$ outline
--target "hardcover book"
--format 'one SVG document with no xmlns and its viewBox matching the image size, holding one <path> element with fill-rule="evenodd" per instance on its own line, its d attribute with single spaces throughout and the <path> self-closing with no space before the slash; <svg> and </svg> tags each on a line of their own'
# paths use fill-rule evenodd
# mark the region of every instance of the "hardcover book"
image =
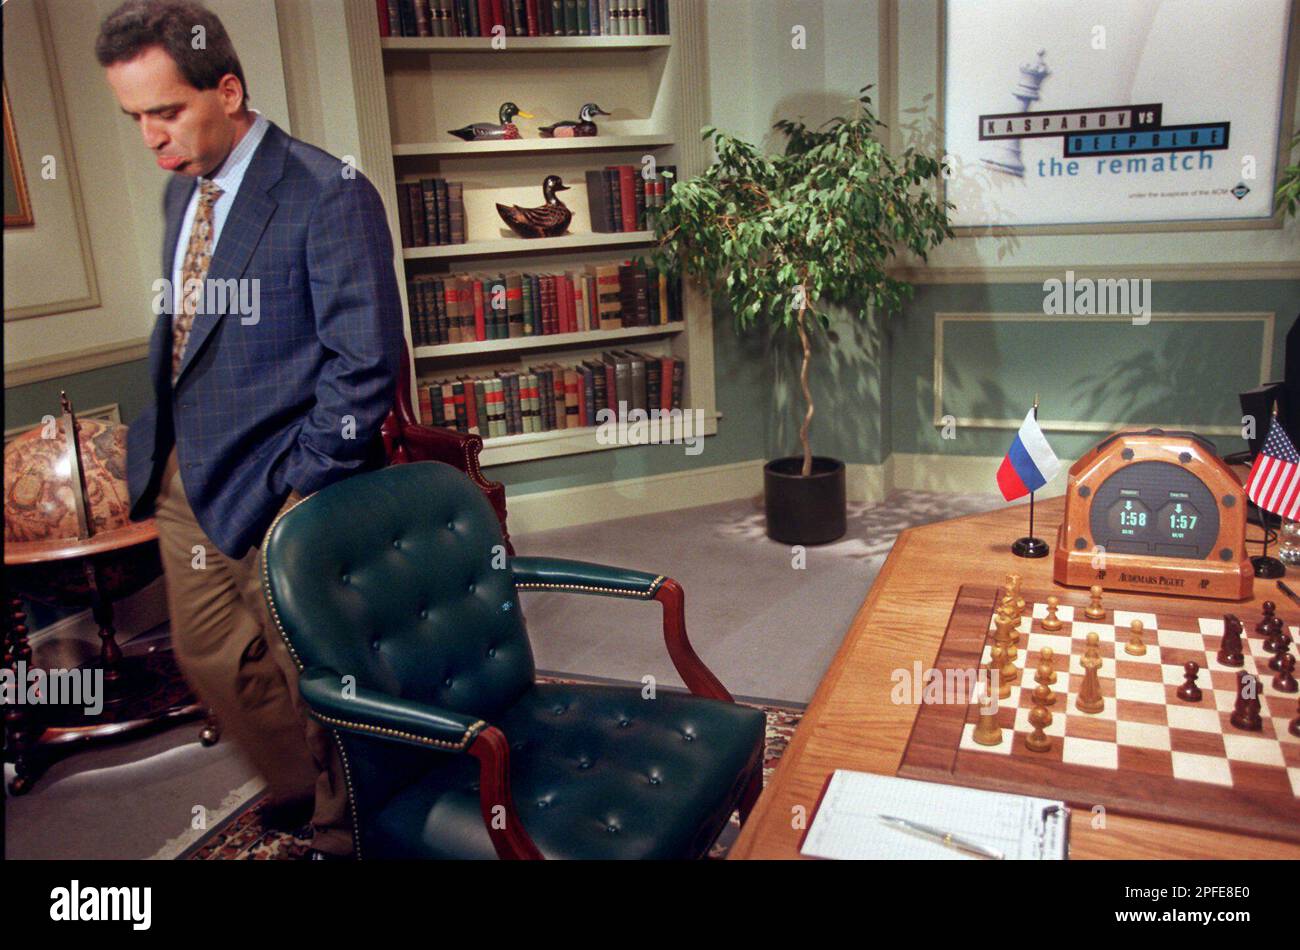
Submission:
<svg viewBox="0 0 1300 950">
<path fill-rule="evenodd" d="M 508 273 L 505 279 L 508 328 L 508 338 L 516 338 L 524 335 L 523 324 L 522 276 L 517 273 Z"/>
<path fill-rule="evenodd" d="M 614 330 L 623 328 L 620 271 L 620 265 L 616 264 L 596 265 L 596 275 L 599 317 L 599 328 L 603 330 Z"/>
<path fill-rule="evenodd" d="M 412 236 L 412 246 L 417 247 L 427 246 L 428 242 L 425 218 L 424 201 L 419 183 L 410 183 L 407 190 Z"/>
<path fill-rule="evenodd" d="M 617 231 L 613 214 L 607 172 L 591 170 L 585 173 L 588 207 L 593 233 L 613 233 Z"/>
</svg>

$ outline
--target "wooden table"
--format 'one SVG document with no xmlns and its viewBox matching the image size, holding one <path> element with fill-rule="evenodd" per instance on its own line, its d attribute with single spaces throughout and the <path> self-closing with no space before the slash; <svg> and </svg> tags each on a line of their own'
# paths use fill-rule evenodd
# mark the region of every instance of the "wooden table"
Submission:
<svg viewBox="0 0 1300 950">
<path fill-rule="evenodd" d="M 774 775 L 730 851 L 729 858 L 785 859 L 798 857 L 799 842 L 827 778 L 837 768 L 893 775 L 897 772 L 919 707 L 891 702 L 892 672 L 918 661 L 927 669 L 934 662 L 959 589 L 964 584 L 1000 585 L 1008 571 L 1022 574 L 1024 588 L 1052 588 L 1052 557 L 1025 561 L 1010 554 L 1009 543 L 1024 532 L 1027 514 L 1021 505 L 903 531 L 862 605 Z M 1075 812 L 1071 828 L 1072 858 L 1249 858 L 1300 859 L 1300 845 L 1113 814 L 1107 814 L 1104 829 L 1093 829 L 1091 814 Z M 1210 613 L 1233 610 L 1249 613 L 1265 600 L 1274 599 L 1283 615 L 1296 612 L 1297 606 L 1277 589 L 1276 581 L 1256 579 L 1253 601 L 1224 606 L 1227 602 L 1201 601 Z M 1054 546 L 1065 503 L 1060 497 L 1039 503 L 1037 533 Z"/>
</svg>

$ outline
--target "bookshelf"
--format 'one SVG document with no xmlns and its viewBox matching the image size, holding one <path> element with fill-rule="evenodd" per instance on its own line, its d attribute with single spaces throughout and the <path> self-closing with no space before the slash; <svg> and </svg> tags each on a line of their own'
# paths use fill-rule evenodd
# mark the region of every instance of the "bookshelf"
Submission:
<svg viewBox="0 0 1300 950">
<path fill-rule="evenodd" d="M 492 39 L 483 37 L 380 37 L 380 45 L 384 51 L 413 51 L 459 53 L 468 53 L 485 51 L 511 53 L 545 52 L 558 50 L 569 51 L 640 50 L 672 46 L 672 36 L 646 35 L 642 36 L 562 37 L 506 37 L 502 48 L 494 49 Z"/>
<path fill-rule="evenodd" d="M 707 294 L 688 283 L 682 289 L 682 320 L 677 323 L 414 347 L 405 283 L 417 275 L 486 270 L 560 271 L 650 254 L 653 232 L 595 233 L 590 226 L 584 172 L 618 164 L 640 165 L 647 156 L 687 177 L 701 172 L 710 159 L 698 131 L 706 123 L 703 0 L 670 0 L 671 36 L 505 37 L 504 48 L 494 49 L 492 38 L 379 36 L 374 0 L 344 0 L 361 151 L 358 164 L 384 197 L 394 241 L 398 244 L 397 183 L 434 176 L 464 183 L 467 243 L 398 249 L 395 256 L 416 383 L 466 374 L 484 374 L 551 361 L 569 365 L 626 347 L 686 361 L 682 408 L 703 411 L 705 435 L 717 433 L 711 309 Z M 621 448 L 598 442 L 594 426 L 485 438 L 481 462 L 490 465 Z M 516 237 L 498 217 L 494 204 L 541 205 L 541 181 L 549 174 L 560 174 L 571 189 L 561 195 L 574 214 L 568 233 L 555 238 L 527 239 Z M 504 101 L 515 101 L 535 118 L 516 120 L 524 139 L 485 143 L 462 142 L 446 131 L 475 121 L 493 121 Z M 613 115 L 599 119 L 600 135 L 587 139 L 539 139 L 538 127 L 576 116 L 582 104 L 594 100 Z"/>
<path fill-rule="evenodd" d="M 577 152 L 640 149 L 652 149 L 675 144 L 669 137 L 657 135 L 602 135 L 590 138 L 561 139 L 540 139 L 534 138 L 495 142 L 465 142 L 459 140 L 402 144 L 393 145 L 393 156 L 424 156 L 433 157 L 470 156 L 487 159 L 492 156 L 548 152 Z"/>
<path fill-rule="evenodd" d="M 525 239 L 513 236 L 493 238 L 456 245 L 442 245 L 403 249 L 403 258 L 407 260 L 452 260 L 459 261 L 481 259 L 491 257 L 529 255 L 550 252 L 641 247 L 648 248 L 653 244 L 653 234 L 650 230 L 608 234 L 567 234 L 552 238 Z M 535 203 L 541 204 L 540 196 Z"/>
<path fill-rule="evenodd" d="M 685 322 L 680 321 L 648 327 L 631 327 L 616 331 L 594 330 L 536 336 L 527 336 L 509 339 L 442 344 L 416 347 L 416 359 L 429 359 L 441 357 L 457 357 L 471 354 L 558 348 L 593 343 L 603 346 L 612 345 L 625 345 L 630 341 L 640 341 L 642 338 L 683 332 Z"/>
</svg>

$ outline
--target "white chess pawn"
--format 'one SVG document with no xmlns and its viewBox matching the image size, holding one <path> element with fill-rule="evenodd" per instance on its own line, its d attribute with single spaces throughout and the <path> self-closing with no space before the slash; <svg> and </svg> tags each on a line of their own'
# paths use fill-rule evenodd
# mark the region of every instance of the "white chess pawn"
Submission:
<svg viewBox="0 0 1300 950">
<path fill-rule="evenodd" d="M 1130 624 L 1130 637 L 1125 646 L 1125 652 L 1131 655 L 1138 656 L 1146 655 L 1146 648 L 1143 638 L 1144 625 L 1140 619 L 1133 619 Z"/>
<path fill-rule="evenodd" d="M 1054 594 L 1047 597 L 1047 614 L 1045 618 L 1041 623 L 1041 628 L 1046 631 L 1051 632 L 1055 632 L 1062 629 L 1063 624 L 1058 615 L 1059 600 Z"/>
</svg>

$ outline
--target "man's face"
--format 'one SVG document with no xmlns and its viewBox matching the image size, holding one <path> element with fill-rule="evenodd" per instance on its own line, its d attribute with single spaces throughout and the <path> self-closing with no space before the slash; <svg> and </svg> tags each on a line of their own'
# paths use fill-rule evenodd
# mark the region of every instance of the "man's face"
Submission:
<svg viewBox="0 0 1300 950">
<path fill-rule="evenodd" d="M 158 167 L 189 176 L 206 175 L 216 170 L 231 150 L 238 126 L 236 120 L 242 109 L 242 92 L 238 79 L 229 73 L 215 89 L 199 90 L 188 83 L 175 63 L 161 46 L 149 47 L 134 59 L 107 66 L 106 77 L 123 111 L 137 123 L 147 147 L 154 152 Z"/>
</svg>

